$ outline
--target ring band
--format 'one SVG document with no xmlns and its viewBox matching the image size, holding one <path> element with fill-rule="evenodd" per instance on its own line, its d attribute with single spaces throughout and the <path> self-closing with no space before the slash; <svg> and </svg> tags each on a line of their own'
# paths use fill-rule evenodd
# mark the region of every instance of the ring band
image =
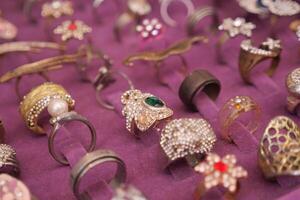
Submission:
<svg viewBox="0 0 300 200">
<path fill-rule="evenodd" d="M 222 136 L 229 141 L 232 142 L 232 140 L 230 134 L 231 133 L 230 129 L 234 122 L 242 115 L 246 113 L 250 113 L 252 111 L 254 112 L 254 116 L 250 119 L 247 120 L 249 121 L 247 125 L 246 124 L 247 131 L 248 129 L 250 133 L 254 133 L 257 129 L 261 120 L 261 109 L 259 105 L 249 96 L 237 96 L 227 101 L 220 111 L 219 114 L 219 118 Z"/>
<path fill-rule="evenodd" d="M 249 84 L 253 83 L 251 81 L 251 72 L 256 66 L 256 65 L 265 60 L 270 59 L 272 60 L 271 65 L 267 71 L 266 72 L 267 76 L 272 76 L 277 68 L 280 60 L 281 46 L 280 41 L 278 40 L 274 40 L 270 38 L 269 37 L 266 41 L 261 44 L 259 48 L 252 46 L 252 45 L 250 40 L 244 40 L 241 44 L 239 59 L 239 69 L 241 77 L 245 83 Z"/>
<path fill-rule="evenodd" d="M 6 144 L 0 144 L 0 173 L 5 173 L 9 174 L 13 176 L 18 176 L 20 171 L 19 165 L 17 160 L 16 157 L 16 151 L 10 146 Z"/>
<path fill-rule="evenodd" d="M 208 16 L 212 16 L 213 20 L 213 21 L 211 25 L 211 29 L 215 29 L 217 28 L 216 24 L 220 24 L 219 23 L 218 17 L 216 11 L 213 7 L 207 6 L 199 8 L 192 13 L 188 18 L 186 28 L 188 35 L 192 36 L 193 35 L 195 34 L 195 29 L 197 24 L 204 18 Z"/>
<path fill-rule="evenodd" d="M 114 177 L 110 182 L 110 184 L 113 188 L 117 188 L 118 187 L 123 183 L 125 182 L 126 178 L 126 166 L 124 162 L 113 152 L 108 150 L 98 150 L 88 153 L 82 158 L 79 161 L 72 169 L 71 174 L 71 187 L 77 199 L 82 200 L 90 199 L 88 194 L 85 192 L 82 194 L 80 194 L 79 189 L 81 180 L 89 170 L 99 165 L 109 162 L 116 163 L 117 165 L 117 169 L 116 173 Z"/>
<path fill-rule="evenodd" d="M 179 96 L 182 102 L 187 106 L 195 110 L 195 106 L 193 102 L 194 98 L 198 93 L 202 91 L 208 95 L 212 100 L 216 100 L 220 92 L 221 88 L 221 86 L 220 81 L 207 71 L 205 70 L 195 70 L 195 71 L 188 75 L 183 81 L 180 86 L 179 91 Z"/>
<path fill-rule="evenodd" d="M 89 128 L 91 135 L 91 140 L 89 146 L 87 150 L 89 152 L 93 151 L 95 149 L 96 141 L 96 131 L 93 125 L 84 117 L 80 115 L 73 111 L 71 111 L 63 114 L 57 117 L 52 119 L 51 123 L 53 124 L 53 128 L 49 136 L 48 140 L 48 144 L 49 152 L 54 159 L 58 162 L 63 165 L 68 165 L 68 163 L 67 159 L 57 154 L 54 147 L 54 143 L 55 137 L 62 124 L 73 121 L 78 121 L 84 124 Z"/>
<path fill-rule="evenodd" d="M 272 119 L 269 123 L 265 130 L 260 142 L 259 153 L 259 165 L 263 172 L 266 178 L 271 179 L 278 176 L 299 176 L 300 174 L 299 153 L 300 145 L 299 141 L 300 137 L 300 129 L 298 125 L 291 119 L 287 117 L 283 116 L 277 116 Z"/>
</svg>

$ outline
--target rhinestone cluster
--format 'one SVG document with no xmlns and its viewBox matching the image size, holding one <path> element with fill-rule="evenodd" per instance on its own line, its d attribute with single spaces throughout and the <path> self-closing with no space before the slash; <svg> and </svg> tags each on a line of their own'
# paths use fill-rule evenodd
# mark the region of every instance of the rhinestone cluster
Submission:
<svg viewBox="0 0 300 200">
<path fill-rule="evenodd" d="M 20 181 L 6 174 L 1 174 L 0 177 L 0 199 L 5 200 L 31 200 L 31 196 L 29 191 L 27 187 Z"/>
<path fill-rule="evenodd" d="M 8 162 L 6 161 L 15 162 L 16 162 L 16 153 L 14 149 L 10 146 L 5 144 L 0 144 L 0 168 Z"/>
<path fill-rule="evenodd" d="M 122 185 L 116 189 L 115 194 L 111 200 L 147 200 L 147 199 L 138 189 L 131 185 L 126 185 L 124 184 Z"/>
<path fill-rule="evenodd" d="M 228 18 L 224 19 L 222 24 L 217 28 L 220 30 L 222 30 L 227 31 L 230 37 L 234 37 L 240 34 L 249 37 L 251 37 L 252 33 L 252 30 L 256 27 L 255 24 L 254 24 L 250 22 L 246 22 L 244 18 L 241 18 L 239 17 L 235 19 Z"/>
<path fill-rule="evenodd" d="M 43 4 L 42 9 L 41 15 L 44 17 L 49 17 L 58 18 L 64 15 L 72 15 L 74 11 L 73 10 L 72 3 L 69 1 L 68 1 L 55 0 L 51 2 L 47 2 Z"/>
<path fill-rule="evenodd" d="M 266 6 L 268 7 L 269 11 L 273 14 L 281 16 L 291 16 L 300 13 L 300 4 L 295 1 L 289 0 L 262 0 L 262 3 Z"/>
<path fill-rule="evenodd" d="M 286 81 L 286 85 L 288 89 L 288 91 L 297 96 L 299 96 L 300 94 L 300 68 L 297 68 L 292 71 L 292 72 L 288 74 Z"/>
<path fill-rule="evenodd" d="M 92 31 L 91 27 L 90 27 L 83 22 L 79 20 L 72 21 L 68 20 L 69 21 L 65 21 L 60 25 L 54 29 L 54 33 L 56 34 L 60 34 L 61 36 L 62 41 L 65 41 L 70 39 L 73 38 L 80 40 L 82 40 L 83 39 L 85 34 L 90 32 Z"/>
<path fill-rule="evenodd" d="M 218 185 L 221 185 L 226 188 L 231 192 L 235 192 L 237 189 L 238 183 L 238 179 L 247 177 L 248 173 L 247 172 L 244 168 L 240 166 L 236 166 L 237 161 L 235 156 L 233 155 L 227 155 L 221 159 L 217 154 L 209 153 L 211 154 L 208 154 L 205 161 L 199 164 L 194 168 L 196 172 L 203 173 L 205 176 L 204 181 L 204 185 L 207 190 Z"/>
<path fill-rule="evenodd" d="M 246 110 L 252 103 L 254 101 L 248 96 L 235 96 L 235 97 L 230 99 L 229 101 L 229 105 L 234 109 L 238 111 Z"/>
<path fill-rule="evenodd" d="M 154 38 L 160 35 L 162 31 L 162 24 L 158 21 L 159 20 L 155 18 L 153 19 L 144 19 L 142 22 L 142 24 L 136 26 L 136 31 L 139 32 L 143 39 L 147 39 Z"/>
<path fill-rule="evenodd" d="M 188 155 L 192 155 L 198 153 L 205 154 L 211 151 L 216 141 L 216 137 L 214 133 L 210 124 L 204 119 L 183 118 L 181 119 L 177 119 L 173 120 L 167 124 L 164 128 L 161 133 L 161 137 L 160 144 L 166 154 L 170 160 L 175 160 L 179 158 L 182 158 Z"/>
<path fill-rule="evenodd" d="M 75 104 L 75 100 L 73 100 L 71 96 L 68 94 L 61 96 L 63 95 L 55 94 L 57 95 L 46 96 L 41 99 L 32 107 L 31 108 L 27 114 L 26 112 L 26 120 L 28 127 L 35 127 L 37 120 L 37 119 L 40 114 L 48 105 L 51 99 L 62 99 L 66 101 L 70 107 L 73 107 Z M 25 95 L 24 100 L 26 97 Z"/>
<path fill-rule="evenodd" d="M 173 115 L 173 111 L 165 106 L 164 102 L 153 95 L 148 93 L 143 93 L 139 90 L 127 90 L 121 97 L 121 103 L 125 106 L 122 110 L 122 114 L 126 117 L 126 129 L 132 133 L 134 124 L 139 130 L 143 132 L 149 129 L 154 123 L 158 121 L 169 117 Z M 147 104 L 145 100 L 150 97 L 158 100 L 164 104 L 159 103 L 160 106 Z"/>
<path fill-rule="evenodd" d="M 268 56 L 272 55 L 274 50 L 278 50 L 281 49 L 281 44 L 280 40 L 275 40 L 271 38 L 267 38 L 267 40 L 263 42 L 260 48 L 256 47 L 254 47 L 249 39 L 245 40 L 242 41 L 241 45 L 240 45 L 242 49 L 251 53 L 254 54 Z"/>
</svg>

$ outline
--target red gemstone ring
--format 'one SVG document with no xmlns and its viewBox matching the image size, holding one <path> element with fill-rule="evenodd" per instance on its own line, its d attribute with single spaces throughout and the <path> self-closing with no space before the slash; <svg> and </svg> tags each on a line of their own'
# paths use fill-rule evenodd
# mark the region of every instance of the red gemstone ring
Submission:
<svg viewBox="0 0 300 200">
<path fill-rule="evenodd" d="M 204 181 L 199 184 L 195 191 L 194 195 L 194 199 L 197 200 L 201 199 L 206 192 L 210 189 L 218 185 L 222 186 L 228 190 L 224 195 L 225 199 L 234 199 L 238 191 L 239 187 L 239 179 L 247 177 L 247 172 L 244 168 L 240 166 L 236 166 L 237 161 L 235 155 L 227 155 L 222 158 L 216 154 L 211 153 L 207 155 L 206 160 L 194 167 L 194 171 L 205 174 Z"/>
</svg>

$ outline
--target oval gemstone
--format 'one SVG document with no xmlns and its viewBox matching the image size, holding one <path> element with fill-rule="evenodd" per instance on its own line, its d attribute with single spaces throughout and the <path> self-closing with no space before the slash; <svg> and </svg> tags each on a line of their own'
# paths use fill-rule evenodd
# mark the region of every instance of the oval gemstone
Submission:
<svg viewBox="0 0 300 200">
<path fill-rule="evenodd" d="M 158 98 L 154 96 L 149 96 L 151 97 L 147 97 L 145 100 L 145 103 L 151 106 L 156 107 L 163 107 L 164 105 L 164 103 Z"/>
</svg>

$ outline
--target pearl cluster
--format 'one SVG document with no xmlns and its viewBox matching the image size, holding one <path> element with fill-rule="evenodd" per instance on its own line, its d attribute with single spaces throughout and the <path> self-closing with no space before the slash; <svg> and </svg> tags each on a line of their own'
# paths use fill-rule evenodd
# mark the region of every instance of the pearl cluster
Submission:
<svg viewBox="0 0 300 200">
<path fill-rule="evenodd" d="M 210 124 L 204 119 L 183 118 L 181 119 L 177 119 L 173 120 L 166 125 L 162 131 L 161 136 L 160 144 L 166 154 L 170 160 L 173 160 L 198 153 L 205 154 L 211 151 L 215 143 L 216 137 L 212 129 Z"/>
<path fill-rule="evenodd" d="M 72 15 L 74 11 L 73 10 L 72 3 L 69 1 L 67 1 L 55 0 L 51 2 L 47 2 L 43 4 L 42 9 L 41 15 L 44 17 L 49 17 L 58 18 L 62 16 L 63 15 Z"/>
<path fill-rule="evenodd" d="M 134 123 L 141 132 L 145 131 L 151 127 L 156 121 L 164 119 L 169 117 L 173 115 L 173 111 L 165 106 L 159 108 L 150 106 L 145 103 L 145 99 L 148 97 L 154 96 L 152 94 L 148 93 L 143 93 L 139 90 L 127 90 L 121 97 L 121 103 L 125 106 L 122 110 L 123 117 L 124 115 L 126 119 L 126 129 L 131 132 L 133 131 L 132 127 Z"/>
<path fill-rule="evenodd" d="M 27 187 L 20 181 L 6 174 L 1 174 L 0 177 L 0 199 L 3 200 L 31 200 L 31 196 L 29 191 Z"/>
<path fill-rule="evenodd" d="M 266 47 L 269 50 L 267 50 L 260 48 L 255 47 L 251 44 L 251 40 L 247 39 L 248 40 L 243 40 L 241 44 L 241 48 L 246 51 L 250 52 L 250 53 L 259 55 L 270 56 L 274 53 L 273 50 L 281 49 L 280 41 L 278 40 L 274 40 L 270 38 L 267 39 L 267 40 L 262 43 L 262 45 Z"/>
<path fill-rule="evenodd" d="M 195 166 L 194 170 L 197 172 L 202 173 L 205 175 L 204 181 L 204 185 L 206 189 L 209 189 L 218 185 L 224 185 L 222 186 L 226 188 L 231 192 L 235 192 L 237 188 L 238 183 L 238 179 L 241 178 L 247 177 L 248 173 L 247 172 L 244 168 L 240 166 L 236 166 L 236 161 L 237 163 L 236 157 L 233 155 L 227 155 L 221 159 L 217 154 L 209 153 L 211 154 L 208 154 L 205 161 Z M 219 167 L 221 163 L 223 167 Z"/>
<path fill-rule="evenodd" d="M 136 31 L 140 33 L 143 39 L 155 38 L 156 37 L 162 32 L 162 24 L 158 21 L 159 20 L 155 18 L 150 20 L 149 19 L 145 19 L 143 20 L 141 25 L 137 25 L 136 27 Z"/>
<path fill-rule="evenodd" d="M 256 27 L 255 24 L 254 24 L 250 22 L 246 22 L 244 18 L 241 18 L 239 17 L 235 19 L 228 18 L 224 19 L 222 24 L 218 27 L 219 30 L 223 30 L 227 31 L 230 37 L 234 37 L 240 34 L 247 36 L 247 37 L 251 37 L 252 33 L 252 30 Z"/>
<path fill-rule="evenodd" d="M 47 107 L 48 107 L 49 114 L 54 117 L 66 111 L 66 105 L 70 105 L 67 108 L 69 107 L 73 107 L 75 105 L 75 101 L 72 99 L 70 95 L 67 94 L 62 96 L 58 95 L 46 96 L 41 99 L 32 107 L 31 108 L 27 114 L 26 112 L 26 118 L 27 124 L 29 127 L 33 127 L 37 124 L 37 119 L 41 112 Z M 26 98 L 25 96 L 24 99 Z"/>
<path fill-rule="evenodd" d="M 127 185 L 123 184 L 122 185 L 117 188 L 116 187 L 115 194 L 111 200 L 125 200 L 129 199 L 136 200 L 147 200 L 147 199 L 138 189 L 131 185 Z"/>
</svg>

